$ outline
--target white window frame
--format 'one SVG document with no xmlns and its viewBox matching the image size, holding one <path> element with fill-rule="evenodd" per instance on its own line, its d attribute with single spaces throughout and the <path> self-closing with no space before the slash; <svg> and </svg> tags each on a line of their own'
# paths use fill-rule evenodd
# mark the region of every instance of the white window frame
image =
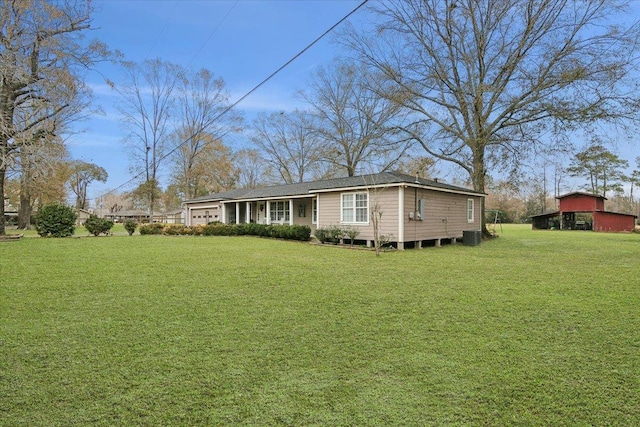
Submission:
<svg viewBox="0 0 640 427">
<path fill-rule="evenodd" d="M 281 224 L 290 221 L 291 212 L 290 211 L 290 204 L 288 200 L 279 200 L 275 201 L 271 201 L 269 205 L 269 210 L 268 214 L 270 219 L 270 223 L 276 223 Z M 273 215 L 275 212 L 275 217 Z"/>
<path fill-rule="evenodd" d="M 467 222 L 472 224 L 475 220 L 475 203 L 474 199 L 470 198 L 468 199 L 467 200 Z"/>
<path fill-rule="evenodd" d="M 317 224 L 318 220 L 318 209 L 317 197 L 314 197 L 312 200 L 312 224 Z"/>
<path fill-rule="evenodd" d="M 368 192 L 352 192 L 348 193 L 340 193 L 340 215 L 341 223 L 352 224 L 369 224 L 369 196 Z M 366 197 L 366 206 L 358 206 L 358 197 L 363 195 Z M 362 213 L 363 208 L 365 211 L 365 220 L 358 221 L 358 212 Z M 351 213 L 350 218 L 345 218 L 345 211 L 349 212 Z M 345 206 L 345 201 L 350 200 L 349 206 Z"/>
</svg>

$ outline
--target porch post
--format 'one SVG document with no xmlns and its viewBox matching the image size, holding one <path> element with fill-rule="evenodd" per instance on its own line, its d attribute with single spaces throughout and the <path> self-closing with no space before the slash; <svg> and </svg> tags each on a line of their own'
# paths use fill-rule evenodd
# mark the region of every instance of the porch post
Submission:
<svg viewBox="0 0 640 427">
<path fill-rule="evenodd" d="M 239 202 L 235 202 L 236 213 L 235 218 L 235 223 L 238 224 L 240 223 L 240 204 Z"/>
<path fill-rule="evenodd" d="M 271 224 L 270 215 L 270 202 L 268 199 L 266 202 L 265 212 L 266 224 L 269 225 Z"/>
<path fill-rule="evenodd" d="M 251 221 L 251 202 L 246 202 L 245 222 L 246 223 L 250 223 Z"/>
<path fill-rule="evenodd" d="M 289 214 L 290 212 L 289 219 L 289 225 L 293 225 L 293 221 L 294 213 L 293 199 L 289 199 Z"/>
<path fill-rule="evenodd" d="M 224 224 L 226 224 L 227 220 L 226 209 L 226 205 L 225 203 L 221 203 L 221 222 Z"/>
</svg>

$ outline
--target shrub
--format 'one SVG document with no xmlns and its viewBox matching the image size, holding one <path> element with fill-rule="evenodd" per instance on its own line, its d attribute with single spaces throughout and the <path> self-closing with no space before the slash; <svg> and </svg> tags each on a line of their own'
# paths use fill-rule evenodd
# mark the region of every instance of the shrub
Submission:
<svg viewBox="0 0 640 427">
<path fill-rule="evenodd" d="M 141 224 L 139 230 L 141 235 L 159 235 L 163 234 L 164 226 L 163 224 L 159 223 L 148 223 L 146 224 Z"/>
<path fill-rule="evenodd" d="M 192 229 L 189 227 L 182 224 L 169 224 L 165 225 L 163 230 L 163 234 L 168 235 L 192 235 L 193 233 Z"/>
<path fill-rule="evenodd" d="M 294 225 L 286 225 L 274 224 L 270 225 L 250 223 L 244 224 L 225 224 L 217 221 L 204 225 L 196 225 L 191 227 L 180 224 L 144 224 L 140 226 L 140 234 L 188 235 L 203 236 L 228 236 L 251 235 L 263 237 L 281 238 L 290 240 L 309 241 L 311 233 L 310 226 Z"/>
<path fill-rule="evenodd" d="M 137 222 L 136 222 L 132 220 L 126 220 L 124 223 L 124 227 L 127 232 L 128 232 L 129 236 L 133 235 L 134 232 L 137 227 Z"/>
<path fill-rule="evenodd" d="M 86 221 L 84 225 L 88 232 L 96 236 L 103 234 L 107 235 L 111 229 L 114 225 L 113 221 L 104 218 L 100 218 L 95 215 L 91 214 Z"/>
<path fill-rule="evenodd" d="M 351 225 L 343 227 L 342 231 L 344 236 L 349 238 L 350 240 L 350 245 L 353 246 L 354 241 L 359 234 L 360 234 L 360 230 L 356 227 Z"/>
<path fill-rule="evenodd" d="M 296 240 L 303 241 L 307 241 L 310 239 L 311 233 L 311 229 L 309 226 L 293 225 L 291 228 L 293 232 L 293 238 Z"/>
<path fill-rule="evenodd" d="M 36 217 L 36 230 L 39 235 L 43 237 L 67 237 L 73 235 L 75 228 L 75 224 L 77 217 L 75 210 L 68 206 L 58 203 L 47 205 L 40 208 Z"/>
<path fill-rule="evenodd" d="M 323 228 L 317 228 L 314 233 L 315 237 L 322 243 L 326 243 L 328 241 L 327 234 L 327 229 Z"/>
<path fill-rule="evenodd" d="M 337 244 L 342 238 L 349 237 L 352 246 L 357 236 L 360 234 L 360 230 L 356 227 L 352 226 L 346 226 L 342 227 L 335 225 L 331 225 L 324 228 L 318 228 L 314 233 L 317 239 L 322 243 L 330 243 Z"/>
</svg>

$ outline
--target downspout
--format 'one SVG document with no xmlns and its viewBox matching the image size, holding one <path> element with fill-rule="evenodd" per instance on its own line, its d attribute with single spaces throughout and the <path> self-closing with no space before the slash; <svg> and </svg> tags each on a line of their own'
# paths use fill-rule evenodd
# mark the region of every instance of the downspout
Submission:
<svg viewBox="0 0 640 427">
<path fill-rule="evenodd" d="M 405 238 L 404 233 L 404 186 L 399 186 L 398 203 L 398 242 L 397 242 L 399 251 L 404 249 L 404 242 Z"/>
</svg>

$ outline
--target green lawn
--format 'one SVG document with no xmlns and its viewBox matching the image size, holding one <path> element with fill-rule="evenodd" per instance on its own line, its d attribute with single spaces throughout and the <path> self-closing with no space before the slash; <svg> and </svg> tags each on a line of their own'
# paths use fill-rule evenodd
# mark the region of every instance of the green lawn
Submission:
<svg viewBox="0 0 640 427">
<path fill-rule="evenodd" d="M 54 239 L 26 238 L 0 244 L 0 426 L 257 425 L 327 426 L 432 425 L 541 426 L 638 425 L 640 409 L 640 235 L 575 232 L 530 231 L 528 226 L 505 226 L 499 238 L 476 247 L 459 245 L 385 253 L 376 258 L 372 252 L 256 238 L 125 236 Z"/>
</svg>

